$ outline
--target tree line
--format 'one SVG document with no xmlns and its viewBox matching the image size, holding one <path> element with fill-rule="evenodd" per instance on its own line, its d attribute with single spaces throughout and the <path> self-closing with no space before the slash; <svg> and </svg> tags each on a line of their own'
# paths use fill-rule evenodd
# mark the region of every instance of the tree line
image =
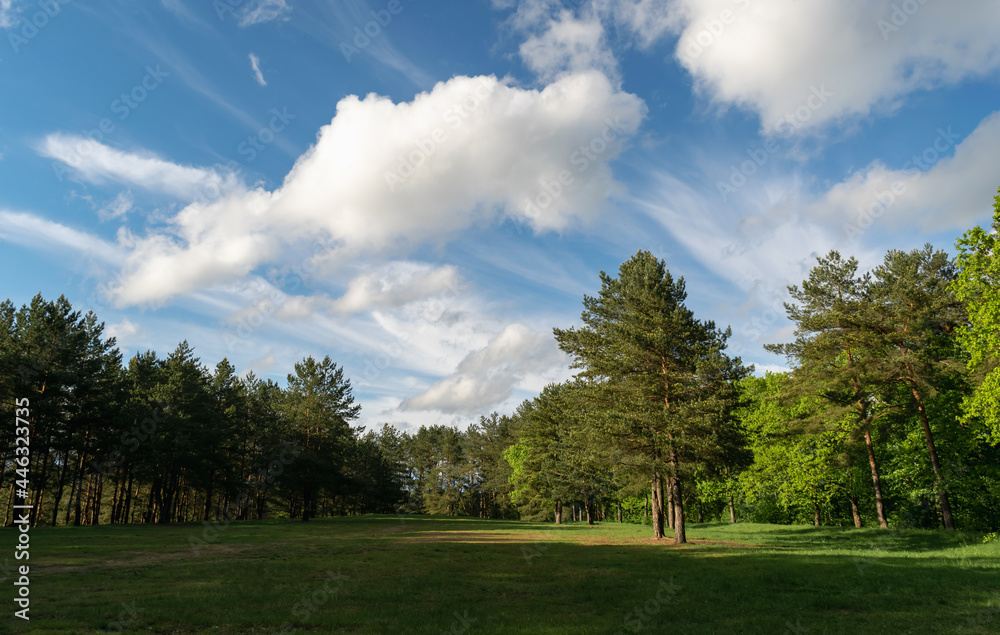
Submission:
<svg viewBox="0 0 1000 635">
<path fill-rule="evenodd" d="M 929 245 L 909 252 L 890 250 L 876 269 L 862 273 L 857 260 L 832 251 L 819 259 L 802 284 L 789 287 L 788 316 L 795 328 L 791 341 L 765 347 L 787 357 L 791 372 L 759 376 L 726 349 L 732 333 L 696 316 L 686 305 L 686 285 L 650 252 L 638 251 L 612 276 L 601 271 L 599 295 L 584 297 L 581 326 L 553 331 L 577 372 L 573 380 L 549 386 L 508 415 L 493 413 L 464 429 L 436 424 L 410 433 L 385 425 L 376 431 L 350 425 L 361 413 L 344 370 L 329 358 L 300 360 L 284 385 L 237 372 L 226 359 L 209 370 L 185 341 L 165 358 L 146 350 L 126 362 L 95 314 L 76 312 L 64 297 L 51 302 L 38 295 L 27 305 L 0 304 L 0 394 L 5 404 L 26 396 L 31 400 L 30 500 L 33 524 L 162 523 L 218 519 L 298 518 L 361 513 L 424 513 L 506 518 L 647 523 L 659 539 L 672 528 L 675 542 L 686 542 L 685 523 L 711 520 L 996 530 L 1000 525 L 1000 290 L 1000 200 L 997 196 L 992 232 L 976 227 L 959 238 L 955 259 Z M 5 452 L 0 487 L 9 523 L 19 467 L 11 425 L 0 429 Z"/>
<path fill-rule="evenodd" d="M 186 341 L 164 358 L 151 351 L 140 352 L 125 363 L 114 338 L 108 338 L 96 314 L 76 311 L 64 296 L 50 302 L 39 295 L 18 309 L 8 300 L 0 304 L 0 396 L 7 405 L 26 397 L 30 402 L 28 461 L 22 467 L 14 444 L 14 424 L 0 428 L 0 441 L 5 449 L 0 484 L 6 524 L 12 522 L 19 480 L 27 474 L 26 503 L 32 505 L 31 524 L 165 523 L 231 519 L 292 518 L 371 513 L 435 513 L 514 518 L 518 515 L 507 494 L 510 469 L 501 456 L 511 442 L 509 417 L 482 417 L 465 431 L 436 425 L 409 434 L 387 425 L 376 431 L 350 425 L 361 413 L 344 370 L 330 359 L 307 357 L 295 365 L 284 386 L 249 373 L 241 377 L 225 358 L 211 370 L 202 364 Z"/>
<path fill-rule="evenodd" d="M 581 327 L 554 331 L 561 348 L 572 356 L 578 373 L 572 381 L 550 387 L 518 409 L 518 442 L 506 454 L 514 470 L 515 498 L 524 513 L 561 522 L 561 507 L 570 500 L 587 507 L 639 510 L 657 538 L 665 537 L 665 524 L 674 530 L 674 542 L 685 543 L 685 518 L 772 522 L 994 530 L 1000 525 L 1000 198 L 996 197 L 992 232 L 976 227 L 958 239 L 956 259 L 930 245 L 908 252 L 892 249 L 872 272 L 860 272 L 858 260 L 833 251 L 818 260 L 801 285 L 790 286 L 786 312 L 795 329 L 792 342 L 765 344 L 765 349 L 787 357 L 791 372 L 755 377 L 739 358 L 725 353 L 731 332 L 696 318 L 685 305 L 686 287 L 652 253 L 641 251 L 620 266 L 617 278 L 601 272 L 601 290 L 596 297 L 585 296 Z"/>
</svg>

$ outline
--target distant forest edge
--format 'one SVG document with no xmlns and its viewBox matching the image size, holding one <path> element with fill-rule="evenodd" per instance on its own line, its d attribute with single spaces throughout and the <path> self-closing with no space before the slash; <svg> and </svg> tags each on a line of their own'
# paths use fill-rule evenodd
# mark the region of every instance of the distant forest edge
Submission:
<svg viewBox="0 0 1000 635">
<path fill-rule="evenodd" d="M 95 314 L 75 311 L 65 296 L 51 302 L 40 295 L 18 310 L 9 299 L 0 305 L 0 392 L 10 424 L 0 426 L 4 458 L 0 480 L 0 499 L 8 526 L 24 480 L 34 525 L 194 522 L 364 514 L 444 514 L 491 518 L 649 523 L 655 537 L 685 542 L 685 521 L 796 523 L 998 531 L 1000 518 L 1000 198 L 996 196 L 992 229 L 972 228 L 958 240 L 955 259 L 929 246 L 909 252 L 891 251 L 871 273 L 860 273 L 857 261 L 834 251 L 818 259 L 805 281 L 789 289 L 788 317 L 796 328 L 792 341 L 765 347 L 788 358 L 792 372 L 759 377 L 726 350 L 730 331 L 696 318 L 685 305 L 686 287 L 652 253 L 640 251 L 620 266 L 617 277 L 601 272 L 601 292 L 585 299 L 581 327 L 553 330 L 561 348 L 573 357 L 577 377 L 522 403 L 513 414 L 482 416 L 465 431 L 445 426 L 422 427 L 413 434 L 386 425 L 376 431 L 349 425 L 360 413 L 349 378 L 329 357 L 297 362 L 284 387 L 249 374 L 241 378 L 227 359 L 208 370 L 184 341 L 165 359 L 147 350 L 127 362 Z M 15 444 L 15 400 L 29 399 L 30 449 Z"/>
</svg>

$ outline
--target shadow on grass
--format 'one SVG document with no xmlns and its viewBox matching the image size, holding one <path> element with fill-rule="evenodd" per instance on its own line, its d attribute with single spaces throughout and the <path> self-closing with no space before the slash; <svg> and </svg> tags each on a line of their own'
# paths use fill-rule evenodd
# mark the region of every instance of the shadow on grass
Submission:
<svg viewBox="0 0 1000 635">
<path fill-rule="evenodd" d="M 894 552 L 926 552 L 958 547 L 981 542 L 980 534 L 961 532 L 946 532 L 941 530 L 893 529 L 820 527 L 802 526 L 791 527 L 767 526 L 772 528 L 762 532 L 765 536 L 785 544 L 811 548 L 846 547 L 854 547 L 868 549 L 874 548 Z"/>
<path fill-rule="evenodd" d="M 561 526 L 572 531 L 556 540 L 538 540 L 537 535 L 561 529 L 553 524 L 433 517 L 364 516 L 310 521 L 233 523 L 224 538 L 233 551 L 192 555 L 181 539 L 195 526 L 174 526 L 172 535 L 143 525 L 109 531 L 110 540 L 75 541 L 88 531 L 41 531 L 31 562 L 49 566 L 69 552 L 91 560 L 85 570 L 38 575 L 32 582 L 33 629 L 66 632 L 109 630 L 125 632 L 277 632 L 283 625 L 306 632 L 379 633 L 644 633 L 998 632 L 1000 575 L 996 566 L 974 566 L 917 541 L 927 553 L 917 559 L 886 550 L 860 558 L 835 553 L 842 532 L 852 541 L 867 534 L 818 528 L 715 524 L 692 525 L 691 536 L 744 535 L 765 543 L 784 538 L 797 549 L 783 552 L 702 545 L 695 549 L 671 549 L 659 544 L 606 544 L 578 542 L 573 538 L 631 531 L 615 523 L 588 527 L 584 522 Z M 140 548 L 154 551 L 147 562 L 112 555 Z M 470 542 L 452 540 L 448 532 L 481 532 L 488 539 Z M 491 541 L 489 534 L 512 532 L 511 540 Z M 633 526 L 637 535 L 646 536 L 648 527 Z"/>
</svg>

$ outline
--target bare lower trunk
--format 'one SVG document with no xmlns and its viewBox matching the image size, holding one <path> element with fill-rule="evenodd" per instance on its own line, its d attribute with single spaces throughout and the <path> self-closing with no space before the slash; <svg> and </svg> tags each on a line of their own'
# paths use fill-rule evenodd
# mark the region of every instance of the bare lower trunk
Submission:
<svg viewBox="0 0 1000 635">
<path fill-rule="evenodd" d="M 89 428 L 85 431 L 82 450 L 79 452 L 76 470 L 77 477 L 75 478 L 77 497 L 75 501 L 74 526 L 80 526 L 82 521 L 83 511 L 83 503 L 87 500 L 84 491 L 84 466 L 86 458 L 86 449 L 89 439 Z"/>
<path fill-rule="evenodd" d="M 910 380 L 911 389 L 917 403 L 919 413 L 935 477 L 935 485 L 944 525 L 947 530 L 955 530 L 947 491 L 941 475 L 941 470 L 926 411 L 922 398 L 916 387 L 915 381 Z"/>
<path fill-rule="evenodd" d="M 14 525 L 8 524 L 13 520 L 11 517 L 11 513 L 14 497 L 15 490 L 15 486 L 13 482 L 12 482 L 9 490 L 9 494 L 5 510 L 5 516 L 3 526 L 5 527 Z"/>
<path fill-rule="evenodd" d="M 60 473 L 58 486 L 55 489 L 53 507 L 52 526 L 56 526 L 61 502 L 68 472 L 69 462 L 69 451 L 64 452 L 63 461 L 62 469 L 58 472 Z"/>
<path fill-rule="evenodd" d="M 883 494 L 874 453 L 873 444 L 870 432 L 866 424 L 864 431 L 864 435 L 875 493 L 876 501 L 876 508 L 877 516 L 880 527 L 884 529 L 888 527 L 884 506 Z"/>
<path fill-rule="evenodd" d="M 590 500 L 585 502 L 585 507 L 587 522 L 588 525 L 594 525 L 594 521 L 593 504 Z"/>
<path fill-rule="evenodd" d="M 821 522 L 820 521 L 820 508 L 819 504 L 815 501 L 813 501 L 814 509 L 814 526 L 820 526 Z"/>
<path fill-rule="evenodd" d="M 685 523 L 683 507 L 683 490 L 681 480 L 679 476 L 675 476 L 671 479 L 672 483 L 672 493 L 674 513 L 674 531 L 675 535 L 674 544 L 684 544 L 687 542 L 686 537 Z"/>
<path fill-rule="evenodd" d="M 203 521 L 209 521 L 212 517 L 212 503 L 213 497 L 214 475 L 214 470 L 209 473 L 206 490 L 203 514 Z"/>
<path fill-rule="evenodd" d="M 562 524 L 562 503 L 556 500 L 555 504 L 555 508 L 554 512 L 555 518 L 555 524 Z"/>
<path fill-rule="evenodd" d="M 308 522 L 310 518 L 310 507 L 312 503 L 311 498 L 311 491 L 307 487 L 303 493 L 302 516 L 302 522 Z"/>
<path fill-rule="evenodd" d="M 736 523 L 735 507 L 734 501 L 734 497 L 731 495 L 728 502 L 731 520 L 731 523 L 734 524 Z"/>
<path fill-rule="evenodd" d="M 665 537 L 664 524 L 663 493 L 663 482 L 662 475 L 658 472 L 653 473 L 651 492 L 651 506 L 652 520 L 654 531 L 654 539 L 661 539 Z"/>
<path fill-rule="evenodd" d="M 862 528 L 862 521 L 859 510 L 858 504 L 857 497 L 852 494 L 849 498 L 851 504 L 852 512 L 853 519 L 855 528 Z"/>
<path fill-rule="evenodd" d="M 675 510 L 673 495 L 673 478 L 669 476 L 667 478 L 667 490 L 666 494 L 667 498 L 667 502 L 668 526 L 673 530 L 675 526 L 675 520 L 674 516 Z"/>
<path fill-rule="evenodd" d="M 100 522 L 101 504 L 103 496 L 103 477 L 100 473 L 93 476 L 95 483 L 93 504 L 92 507 L 92 514 L 91 525 L 98 525 Z"/>
<path fill-rule="evenodd" d="M 623 523 L 623 518 L 621 501 L 617 501 L 617 520 L 620 524 Z"/>
</svg>

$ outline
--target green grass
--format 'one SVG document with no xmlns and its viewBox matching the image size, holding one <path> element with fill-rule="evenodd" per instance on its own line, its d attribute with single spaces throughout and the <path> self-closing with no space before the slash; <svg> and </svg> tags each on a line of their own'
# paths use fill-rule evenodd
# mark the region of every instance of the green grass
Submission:
<svg viewBox="0 0 1000 635">
<path fill-rule="evenodd" d="M 678 549 L 665 540 L 655 545 L 648 527 L 608 523 L 594 527 L 433 517 L 370 516 L 297 522 L 275 521 L 233 523 L 213 536 L 202 525 L 39 528 L 31 530 L 31 633 L 133 632 L 178 633 L 280 632 L 351 633 L 779 633 L 1000 633 L 1000 542 L 983 544 L 980 535 L 942 532 L 862 530 L 798 526 L 705 524 L 689 526 L 689 539 L 700 541 Z M 1 623 L 4 630 L 24 630 L 11 602 Z M 15 532 L 3 529 L 0 538 L 13 551 Z M 195 550 L 189 541 L 208 537 L 212 540 Z"/>
</svg>

